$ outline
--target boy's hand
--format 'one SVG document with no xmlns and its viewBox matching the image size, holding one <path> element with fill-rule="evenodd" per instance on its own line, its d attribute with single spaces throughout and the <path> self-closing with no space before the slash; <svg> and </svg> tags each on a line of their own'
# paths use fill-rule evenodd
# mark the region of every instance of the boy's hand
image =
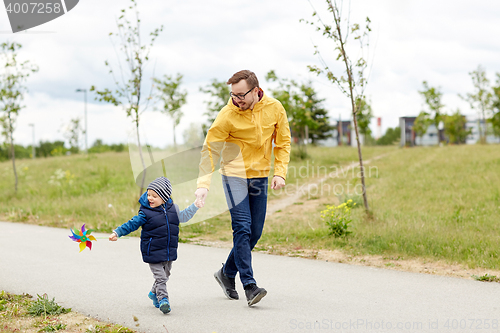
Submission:
<svg viewBox="0 0 500 333">
<path fill-rule="evenodd" d="M 116 234 L 114 233 L 112 233 L 109 237 L 109 241 L 117 241 L 118 238 Z"/>
<path fill-rule="evenodd" d="M 206 195 L 207 197 L 208 189 L 206 188 L 199 187 L 195 192 L 196 199 L 195 201 L 195 205 L 199 208 L 200 208 L 204 207 L 205 201 Z"/>
</svg>

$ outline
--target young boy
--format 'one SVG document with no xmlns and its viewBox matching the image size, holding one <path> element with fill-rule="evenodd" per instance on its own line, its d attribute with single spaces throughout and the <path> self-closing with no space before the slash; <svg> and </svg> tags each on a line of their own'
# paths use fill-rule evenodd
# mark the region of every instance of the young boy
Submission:
<svg viewBox="0 0 500 333">
<path fill-rule="evenodd" d="M 172 266 L 172 262 L 177 259 L 177 255 L 179 228 L 179 222 L 186 222 L 191 219 L 199 208 L 197 203 L 194 203 L 184 210 L 179 212 L 179 207 L 171 200 L 172 187 L 169 180 L 164 177 L 159 177 L 150 183 L 145 193 L 140 197 L 139 202 L 141 205 L 138 215 L 134 216 L 132 219 L 115 229 L 109 237 L 109 241 L 115 241 L 120 237 L 128 234 L 142 227 L 141 236 L 141 250 L 144 262 L 148 263 L 155 279 L 152 289 L 147 296 L 152 300 L 155 307 L 160 309 L 165 314 L 171 311 L 166 285 L 169 278 Z"/>
</svg>

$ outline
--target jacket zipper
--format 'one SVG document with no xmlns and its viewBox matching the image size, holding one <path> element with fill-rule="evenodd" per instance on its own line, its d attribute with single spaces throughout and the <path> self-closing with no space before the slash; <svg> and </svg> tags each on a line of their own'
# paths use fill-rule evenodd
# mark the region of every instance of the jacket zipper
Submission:
<svg viewBox="0 0 500 333">
<path fill-rule="evenodd" d="M 150 247 L 152 242 L 152 238 L 149 239 L 147 254 L 149 257 L 150 253 Z"/>
<path fill-rule="evenodd" d="M 167 214 L 165 207 L 162 207 L 164 211 L 166 220 L 168 234 L 167 235 L 167 261 L 170 261 L 169 251 L 170 247 L 170 232 L 168 219 Z"/>
</svg>

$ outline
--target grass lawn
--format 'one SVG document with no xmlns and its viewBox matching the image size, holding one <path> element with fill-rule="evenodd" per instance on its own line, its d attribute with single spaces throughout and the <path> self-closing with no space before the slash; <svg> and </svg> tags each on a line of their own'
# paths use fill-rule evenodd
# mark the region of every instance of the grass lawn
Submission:
<svg viewBox="0 0 500 333">
<path fill-rule="evenodd" d="M 366 165 L 369 204 L 372 211 L 371 217 L 367 218 L 363 208 L 352 209 L 352 234 L 346 239 L 332 237 L 320 214 L 327 205 L 338 204 L 348 195 L 360 204 L 359 167 L 346 171 L 345 166 L 357 160 L 357 150 L 349 147 L 336 148 L 310 147 L 308 160 L 291 160 L 287 182 L 288 192 L 297 190 L 305 183 L 323 181 L 320 186 L 302 196 L 300 200 L 282 211 L 278 211 L 267 219 L 263 236 L 257 249 L 338 249 L 351 254 L 375 254 L 394 257 L 412 258 L 417 257 L 492 269 L 500 269 L 499 251 L 500 179 L 500 147 L 496 145 L 473 145 L 402 149 L 391 147 L 363 147 L 363 159 L 373 161 Z M 139 189 L 135 184 L 128 153 L 105 153 L 87 157 L 82 155 L 18 161 L 19 191 L 14 194 L 12 168 L 9 162 L 0 163 L 0 169 L 5 176 L 0 179 L 0 219 L 67 228 L 87 223 L 88 227 L 106 233 L 131 218 L 137 212 Z M 181 228 L 181 239 L 185 241 L 192 239 L 231 241 L 230 215 L 226 212 L 209 219 Z M 286 199 L 287 191 L 270 192 L 269 204 Z M 333 171 L 338 171 L 336 178 L 325 177 Z M 176 201 L 183 208 L 190 203 Z"/>
<path fill-rule="evenodd" d="M 458 263 L 472 268 L 479 267 L 493 269 L 500 269 L 499 249 L 500 229 L 498 222 L 500 214 L 500 146 L 458 146 L 400 149 L 372 163 L 379 170 L 367 178 L 367 192 L 373 216 L 368 219 L 362 207 L 352 210 L 352 233 L 348 239 L 332 237 L 320 216 L 320 212 L 329 204 L 338 203 L 339 194 L 332 190 L 337 186 L 347 188 L 346 183 L 359 184 L 359 180 L 350 173 L 345 177 L 328 180 L 319 196 L 304 195 L 302 202 L 286 211 L 276 214 L 267 221 L 266 229 L 259 245 L 262 249 L 275 247 L 318 249 L 340 249 L 351 254 L 374 254 L 395 257 L 413 258 L 418 257 L 431 260 L 443 260 L 451 264 Z M 351 187 L 351 195 L 362 205 L 361 199 L 354 194 Z"/>
</svg>

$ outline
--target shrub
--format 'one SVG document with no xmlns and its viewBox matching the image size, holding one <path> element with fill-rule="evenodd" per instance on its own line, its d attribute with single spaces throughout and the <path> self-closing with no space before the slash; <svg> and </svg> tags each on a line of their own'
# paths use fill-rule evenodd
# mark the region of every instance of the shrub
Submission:
<svg viewBox="0 0 500 333">
<path fill-rule="evenodd" d="M 55 299 L 49 300 L 47 295 L 45 294 L 41 296 L 37 294 L 38 299 L 31 304 L 28 308 L 28 313 L 33 316 L 38 316 L 45 315 L 43 316 L 52 315 L 57 315 L 67 313 L 71 311 L 71 308 L 67 309 L 62 307 L 55 302 Z"/>
<path fill-rule="evenodd" d="M 351 214 L 351 210 L 356 204 L 355 202 L 354 204 L 350 198 L 347 202 L 343 203 L 338 206 L 330 205 L 326 209 L 321 212 L 321 216 L 322 220 L 326 223 L 330 230 L 330 233 L 336 237 L 342 237 L 347 238 L 347 236 L 353 232 L 349 230 L 352 221 Z"/>
</svg>

